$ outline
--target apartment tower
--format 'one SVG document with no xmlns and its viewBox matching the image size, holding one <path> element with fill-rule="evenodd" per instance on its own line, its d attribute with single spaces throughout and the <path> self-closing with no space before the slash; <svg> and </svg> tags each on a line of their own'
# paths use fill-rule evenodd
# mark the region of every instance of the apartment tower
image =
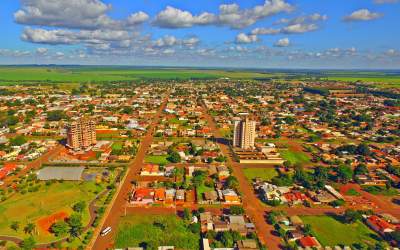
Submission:
<svg viewBox="0 0 400 250">
<path fill-rule="evenodd" d="M 234 147 L 238 147 L 242 149 L 250 149 L 254 148 L 254 146 L 256 135 L 256 122 L 254 121 L 250 121 L 247 116 L 246 116 L 244 120 L 242 119 L 238 119 L 234 120 L 234 124 L 233 145 Z"/>
<path fill-rule="evenodd" d="M 67 146 L 74 150 L 78 150 L 85 149 L 92 145 L 96 144 L 96 139 L 95 122 L 91 119 L 84 117 L 70 123 L 67 127 Z"/>
</svg>

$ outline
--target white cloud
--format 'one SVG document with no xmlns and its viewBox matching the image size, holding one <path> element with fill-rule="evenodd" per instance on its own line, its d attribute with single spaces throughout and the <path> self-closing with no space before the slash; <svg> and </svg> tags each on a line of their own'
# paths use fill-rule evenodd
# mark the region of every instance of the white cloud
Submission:
<svg viewBox="0 0 400 250">
<path fill-rule="evenodd" d="M 198 15 L 194 15 L 188 11 L 181 10 L 170 6 L 167 6 L 164 10 L 157 14 L 153 24 L 159 27 L 166 28 L 185 28 L 197 25 L 224 25 L 232 28 L 239 29 L 249 26 L 261 19 L 283 12 L 289 12 L 294 9 L 290 4 L 285 2 L 285 0 L 265 0 L 264 5 L 258 5 L 248 9 L 241 9 L 239 5 L 235 4 L 223 4 L 219 6 L 219 14 L 216 15 L 211 13 L 205 12 Z"/>
<path fill-rule="evenodd" d="M 390 57 L 393 57 L 400 56 L 400 52 L 394 49 L 389 49 L 385 52 L 385 56 L 386 55 Z"/>
<path fill-rule="evenodd" d="M 48 49 L 46 48 L 37 48 L 36 51 L 37 54 L 40 55 L 46 55 L 48 51 Z"/>
<path fill-rule="evenodd" d="M 266 28 L 256 28 L 251 31 L 251 34 L 256 35 L 273 35 L 278 34 L 282 31 L 280 29 Z"/>
<path fill-rule="evenodd" d="M 215 17 L 213 14 L 205 12 L 197 16 L 192 15 L 190 12 L 181 10 L 167 5 L 166 9 L 157 14 L 153 24 L 159 27 L 166 28 L 182 28 L 191 27 L 195 25 L 203 25 L 210 24 L 215 22 Z"/>
<path fill-rule="evenodd" d="M 296 24 L 290 25 L 286 27 L 282 28 L 282 33 L 289 34 L 300 33 L 304 33 L 314 31 L 318 29 L 318 25 L 317 25 L 313 23 L 309 24 L 302 23 L 298 23 Z"/>
<path fill-rule="evenodd" d="M 248 35 L 244 33 L 239 33 L 236 37 L 235 42 L 238 43 L 253 43 L 258 41 L 257 35 L 252 34 Z"/>
<path fill-rule="evenodd" d="M 383 14 L 375 12 L 371 12 L 370 10 L 366 9 L 361 9 L 356 11 L 345 17 L 344 18 L 345 21 L 368 21 L 372 20 L 377 19 L 383 16 Z"/>
<path fill-rule="evenodd" d="M 17 23 L 22 24 L 40 26 L 46 26 L 79 29 L 111 29 L 137 25 L 147 20 L 148 16 L 143 12 L 134 13 L 126 20 L 122 21 L 111 19 L 106 13 L 111 10 L 111 4 L 106 4 L 99 0 L 68 0 L 63 1 L 45 0 L 21 0 L 21 9 L 14 13 L 14 18 Z"/>
<path fill-rule="evenodd" d="M 283 39 L 279 39 L 274 45 L 276 47 L 288 47 L 290 45 L 290 41 L 289 38 L 281 38 Z"/>
</svg>

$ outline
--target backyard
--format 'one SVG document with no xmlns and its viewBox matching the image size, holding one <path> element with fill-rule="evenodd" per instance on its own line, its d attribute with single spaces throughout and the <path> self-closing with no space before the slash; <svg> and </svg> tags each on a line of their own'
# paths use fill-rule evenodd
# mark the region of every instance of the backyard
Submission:
<svg viewBox="0 0 400 250">
<path fill-rule="evenodd" d="M 200 239 L 198 233 L 192 233 L 188 228 L 188 226 L 185 222 L 174 215 L 159 216 L 149 215 L 144 216 L 136 215 L 130 215 L 121 219 L 119 226 L 118 232 L 115 239 L 115 247 L 118 248 L 135 247 L 139 246 L 144 247 L 147 249 L 157 249 L 158 246 L 166 246 L 173 245 L 176 249 L 196 250 L 200 248 L 199 243 Z"/>
<path fill-rule="evenodd" d="M 303 216 L 302 219 L 305 224 L 311 225 L 312 231 L 315 235 L 319 242 L 324 246 L 330 246 L 343 245 L 350 246 L 357 243 L 375 244 L 379 238 L 378 236 L 365 225 L 362 222 L 358 221 L 352 224 L 345 224 L 330 216 Z"/>
</svg>

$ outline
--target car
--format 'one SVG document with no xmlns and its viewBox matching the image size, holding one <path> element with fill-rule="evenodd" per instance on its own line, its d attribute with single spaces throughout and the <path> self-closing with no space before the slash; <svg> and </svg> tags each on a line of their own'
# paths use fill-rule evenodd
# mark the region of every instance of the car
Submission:
<svg viewBox="0 0 400 250">
<path fill-rule="evenodd" d="M 103 236 L 105 236 L 112 231 L 112 229 L 109 225 L 109 227 L 107 227 L 101 231 L 100 235 Z"/>
</svg>

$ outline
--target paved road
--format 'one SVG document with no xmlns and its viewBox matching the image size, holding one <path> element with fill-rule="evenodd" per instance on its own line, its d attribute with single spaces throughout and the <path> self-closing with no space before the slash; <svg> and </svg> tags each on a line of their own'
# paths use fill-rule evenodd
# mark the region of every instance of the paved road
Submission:
<svg viewBox="0 0 400 250">
<path fill-rule="evenodd" d="M 241 169 L 241 164 L 237 163 L 232 160 L 232 153 L 228 145 L 224 144 L 222 138 L 223 138 L 218 129 L 215 122 L 212 117 L 208 114 L 207 109 L 203 103 L 203 106 L 206 114 L 205 118 L 207 119 L 208 125 L 214 132 L 214 136 L 217 140 L 224 155 L 227 156 L 227 164 L 233 168 L 233 175 L 238 179 L 240 191 L 242 192 L 242 203 L 247 215 L 249 216 L 256 227 L 258 236 L 261 242 L 266 245 L 268 249 L 272 250 L 281 249 L 282 239 L 274 234 L 273 235 L 274 230 L 273 226 L 267 223 L 265 217 L 267 212 L 260 202 L 253 189 L 251 184 L 247 180 L 244 175 Z"/>
<path fill-rule="evenodd" d="M 166 105 L 168 98 L 168 94 L 159 108 L 159 109 L 155 115 L 145 136 L 142 141 L 134 161 L 131 164 L 128 169 L 125 180 L 121 183 L 115 199 L 111 206 L 107 211 L 105 215 L 105 218 L 102 223 L 95 232 L 94 238 L 94 242 L 88 246 L 88 249 L 100 250 L 109 248 L 113 246 L 113 238 L 117 229 L 118 223 L 120 217 L 124 216 L 125 212 L 126 204 L 129 193 L 132 188 L 131 180 L 135 178 L 139 170 L 141 169 L 147 150 L 152 142 L 155 127 L 158 123 L 160 119 L 162 112 Z M 104 228 L 108 226 L 111 226 L 113 230 L 112 232 L 105 236 L 100 236 L 99 232 Z"/>
</svg>

